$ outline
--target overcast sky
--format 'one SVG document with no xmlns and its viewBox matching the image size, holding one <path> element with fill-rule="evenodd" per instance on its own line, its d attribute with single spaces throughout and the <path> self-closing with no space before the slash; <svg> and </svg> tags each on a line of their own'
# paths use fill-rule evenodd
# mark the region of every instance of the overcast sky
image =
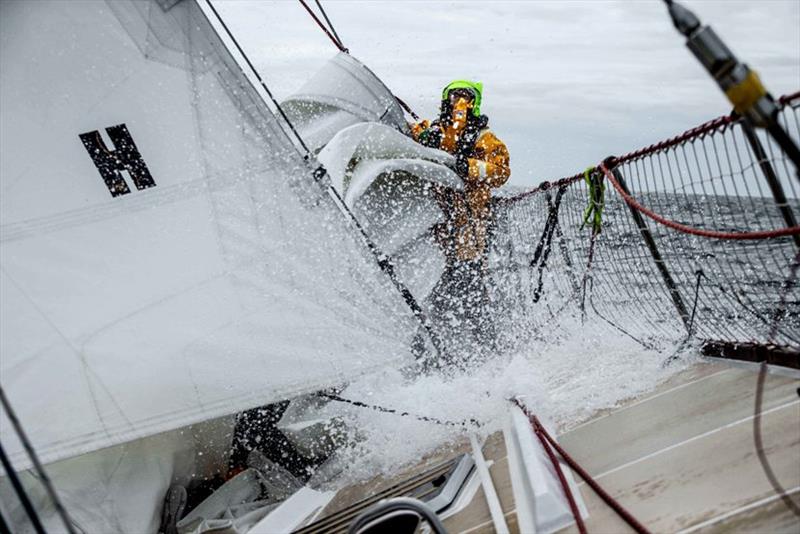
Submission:
<svg viewBox="0 0 800 534">
<path fill-rule="evenodd" d="M 489 115 L 493 131 L 510 146 L 512 161 L 512 185 L 526 185 L 570 175 L 612 154 L 621 154 L 678 133 L 708 119 L 730 111 L 726 99 L 690 53 L 673 27 L 661 0 L 585 1 L 363 1 L 321 0 L 345 45 L 421 116 L 435 117 L 442 87 L 453 79 L 467 78 L 483 81 L 485 89 L 483 112 Z M 215 4 L 275 94 L 282 100 L 294 92 L 337 51 L 296 0 L 216 0 Z M 705 23 L 711 25 L 736 54 L 757 70 L 775 96 L 800 90 L 800 0 L 684 1 Z"/>
</svg>

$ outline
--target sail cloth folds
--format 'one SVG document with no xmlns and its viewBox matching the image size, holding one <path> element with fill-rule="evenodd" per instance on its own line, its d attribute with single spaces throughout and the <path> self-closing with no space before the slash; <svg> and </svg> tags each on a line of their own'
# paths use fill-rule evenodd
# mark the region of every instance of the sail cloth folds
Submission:
<svg viewBox="0 0 800 534">
<path fill-rule="evenodd" d="M 329 61 L 307 82 L 281 105 L 311 150 L 317 152 L 323 147 L 340 131 L 355 124 L 367 122 L 378 122 L 408 135 L 409 129 L 401 107 L 391 92 L 370 69 L 347 53 L 340 52 Z"/>
<path fill-rule="evenodd" d="M 213 418 L 332 384 L 381 366 L 404 361 L 416 326 L 410 313 L 326 194 L 312 180 L 309 169 L 195 1 L 116 1 L 105 3 L 90 1 L 0 2 L 0 108 L 0 365 L 0 380 L 45 463 Z M 18 470 L 29 466 L 6 421 L 1 421 L 0 437 Z"/>
<path fill-rule="evenodd" d="M 378 123 L 360 123 L 346 128 L 336 134 L 318 154 L 319 161 L 323 163 L 330 174 L 332 183 L 342 194 L 345 204 L 350 207 L 365 229 L 383 252 L 388 255 L 401 279 L 420 302 L 424 302 L 444 271 L 445 259 L 442 249 L 436 241 L 434 229 L 446 221 L 436 196 L 445 190 L 463 190 L 463 182 L 452 169 L 455 160 L 452 155 L 441 150 L 425 147 L 387 125 Z"/>
</svg>

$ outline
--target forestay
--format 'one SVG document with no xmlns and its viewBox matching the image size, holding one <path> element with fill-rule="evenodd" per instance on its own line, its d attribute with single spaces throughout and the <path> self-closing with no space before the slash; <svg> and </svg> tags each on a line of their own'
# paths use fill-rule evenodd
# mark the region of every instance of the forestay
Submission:
<svg viewBox="0 0 800 534">
<path fill-rule="evenodd" d="M 311 169 L 219 38 L 200 5 L 192 1 L 140 1 L 2 2 L 0 165 L 0 295 L 0 375 L 5 389 L 43 460 L 49 462 L 259 405 L 318 388 L 408 357 L 408 342 L 416 328 L 411 315 L 324 190 L 311 179 Z M 19 470 L 29 465 L 4 420 L 1 438 Z"/>
</svg>

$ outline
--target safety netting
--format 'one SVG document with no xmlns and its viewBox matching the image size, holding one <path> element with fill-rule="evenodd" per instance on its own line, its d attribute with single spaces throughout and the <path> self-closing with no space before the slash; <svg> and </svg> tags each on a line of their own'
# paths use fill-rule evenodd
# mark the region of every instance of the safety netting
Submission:
<svg viewBox="0 0 800 534">
<path fill-rule="evenodd" d="M 579 313 L 584 322 L 601 322 L 647 347 L 661 349 L 678 340 L 692 338 L 704 343 L 771 344 L 796 351 L 800 346 L 800 291 L 796 280 L 800 234 L 795 215 L 800 211 L 800 178 L 794 165 L 768 136 L 734 115 L 720 117 L 673 138 L 623 156 L 613 157 L 574 176 L 543 184 L 528 192 L 496 199 L 490 268 L 493 297 L 499 315 L 517 340 L 536 335 L 549 324 L 557 324 L 564 313 Z M 780 99 L 780 122 L 793 138 L 800 139 L 800 92 Z"/>
</svg>

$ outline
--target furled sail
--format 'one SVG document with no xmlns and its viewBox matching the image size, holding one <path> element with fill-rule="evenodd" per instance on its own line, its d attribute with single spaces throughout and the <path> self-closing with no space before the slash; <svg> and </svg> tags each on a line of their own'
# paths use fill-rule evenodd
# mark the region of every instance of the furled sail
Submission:
<svg viewBox="0 0 800 534">
<path fill-rule="evenodd" d="M 446 189 L 461 190 L 464 183 L 450 167 L 454 165 L 454 156 L 441 150 L 425 147 L 388 125 L 371 122 L 352 125 L 338 132 L 319 153 L 318 157 L 330 174 L 333 185 L 340 190 L 346 204 L 352 209 L 372 238 L 391 259 L 401 278 L 417 298 L 422 301 L 427 297 L 444 269 L 445 259 L 441 248 L 434 239 L 433 230 L 437 224 L 444 222 L 443 212 L 436 199 L 436 191 Z"/>
<path fill-rule="evenodd" d="M 408 357 L 408 342 L 415 330 L 414 319 L 328 196 L 312 179 L 311 170 L 216 32 L 202 5 L 192 0 L 115 1 L 106 3 L 91 1 L 1 2 L 0 151 L 0 380 L 40 455 L 47 463 L 312 390 Z M 29 465 L 4 420 L 1 437 L 18 470 Z"/>
<path fill-rule="evenodd" d="M 326 145 L 335 135 L 346 127 L 365 122 L 378 122 L 408 134 L 408 127 L 399 104 L 390 91 L 371 70 L 347 53 L 339 53 L 329 61 L 307 82 L 294 94 L 283 103 L 283 108 L 312 150 L 317 151 Z"/>
</svg>

